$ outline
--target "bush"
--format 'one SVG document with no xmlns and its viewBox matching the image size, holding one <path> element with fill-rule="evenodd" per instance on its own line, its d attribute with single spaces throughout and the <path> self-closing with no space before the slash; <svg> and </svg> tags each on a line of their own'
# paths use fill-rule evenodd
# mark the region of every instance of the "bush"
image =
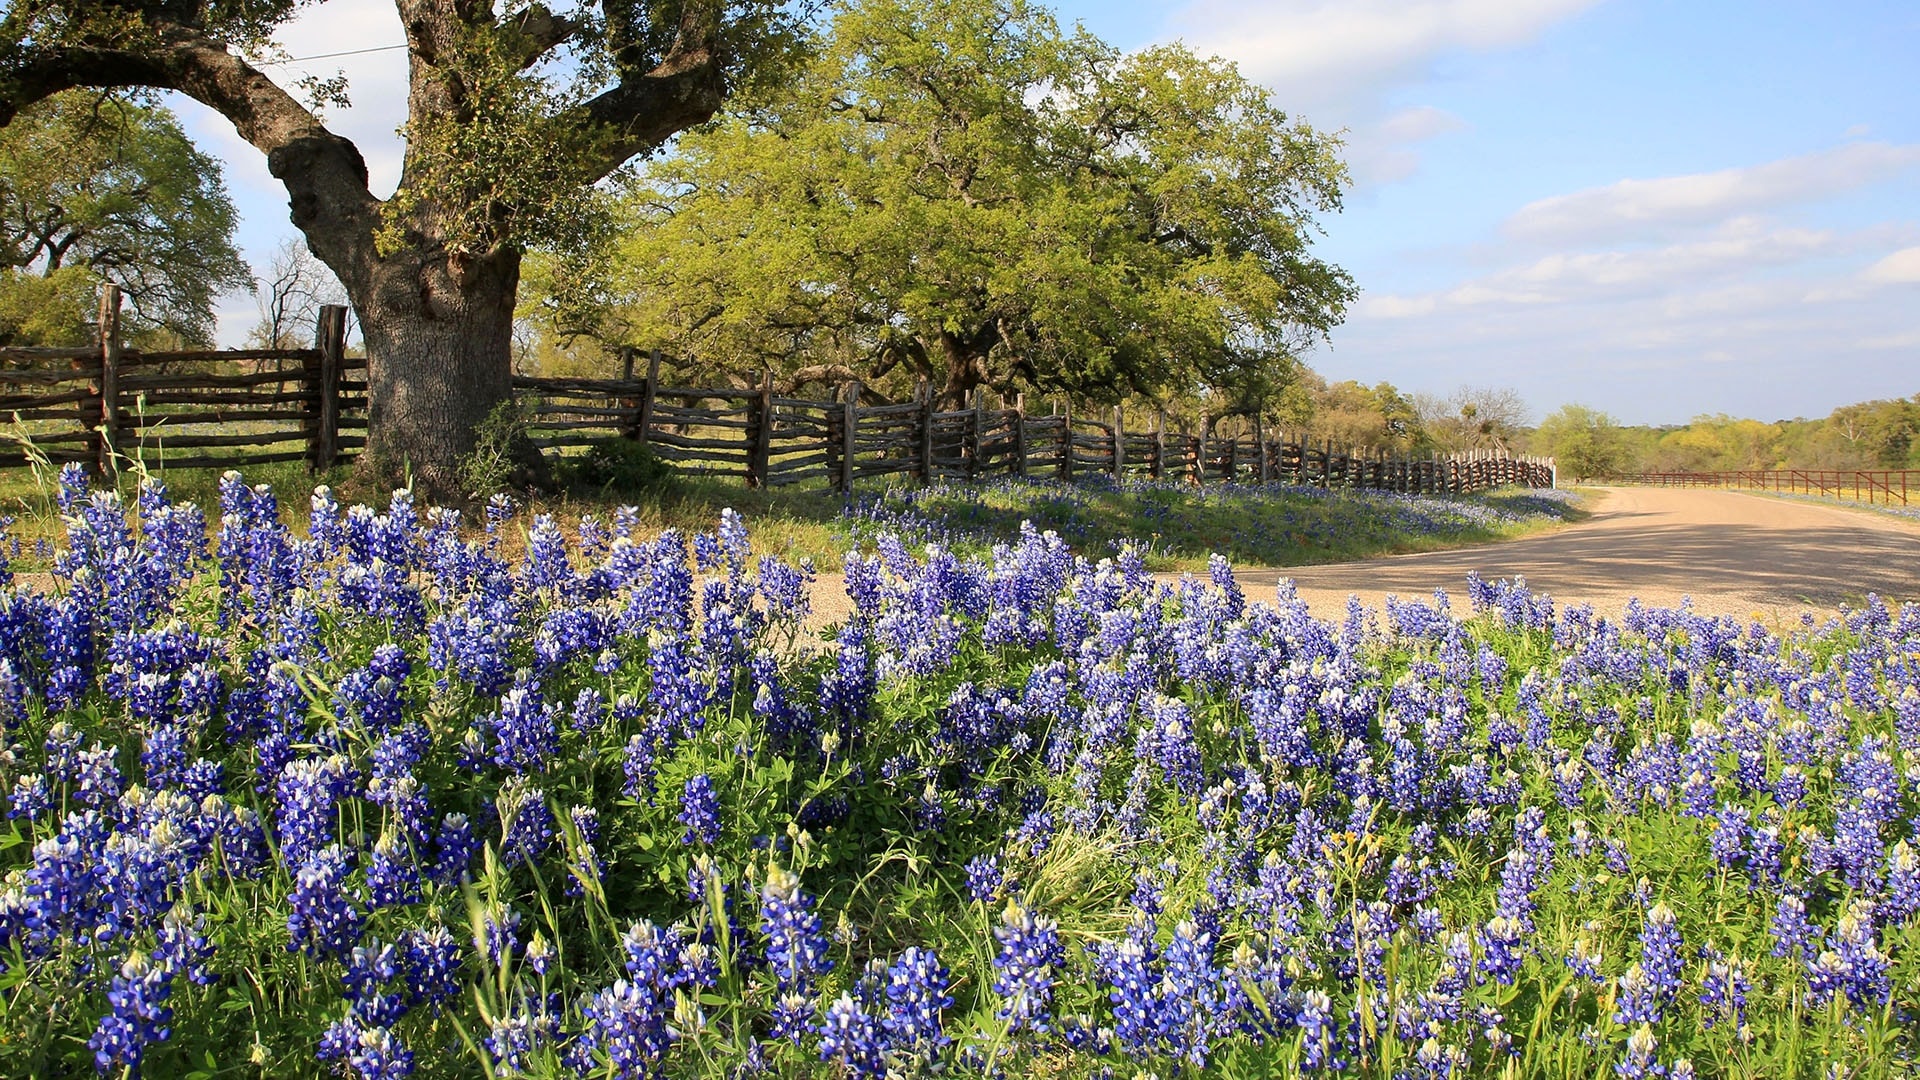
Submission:
<svg viewBox="0 0 1920 1080">
<path fill-rule="evenodd" d="M 566 460 L 563 466 L 572 485 L 597 492 L 612 493 L 660 493 L 675 486 L 676 475 L 671 465 L 661 460 L 644 444 L 624 439 L 609 439 L 592 445 L 586 454 Z"/>
</svg>

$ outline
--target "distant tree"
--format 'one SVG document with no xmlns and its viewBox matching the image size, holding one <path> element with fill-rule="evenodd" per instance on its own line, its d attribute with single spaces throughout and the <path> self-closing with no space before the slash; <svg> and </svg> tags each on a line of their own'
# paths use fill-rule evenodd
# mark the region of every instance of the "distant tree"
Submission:
<svg viewBox="0 0 1920 1080">
<path fill-rule="evenodd" d="M 1462 386 L 1448 395 L 1415 394 L 1413 400 L 1422 428 L 1436 449 L 1451 452 L 1480 449 L 1507 450 L 1526 425 L 1529 411 L 1516 389 Z"/>
<path fill-rule="evenodd" d="M 1825 427 L 1845 443 L 1863 466 L 1882 468 L 1908 468 L 1920 460 L 1920 455 L 1916 455 L 1916 436 L 1920 434 L 1920 394 L 1911 399 L 1876 400 L 1842 406 L 1829 416 Z"/>
<path fill-rule="evenodd" d="M 1355 381 L 1344 381 L 1309 390 L 1314 408 L 1306 423 L 1309 438 L 1314 442 L 1327 441 L 1342 449 L 1382 450 L 1395 453 L 1422 452 L 1431 445 L 1413 400 L 1386 381 L 1370 387 Z"/>
<path fill-rule="evenodd" d="M 311 345 L 320 308 L 327 305 L 347 305 L 345 290 L 329 269 L 310 253 L 302 241 L 286 237 L 277 244 L 254 291 L 260 319 L 247 335 L 247 345 L 264 349 L 290 349 Z"/>
<path fill-rule="evenodd" d="M 683 136 L 674 155 L 649 164 L 625 208 L 637 225 L 602 279 L 560 273 L 549 316 L 557 329 L 588 329 L 608 343 L 659 346 L 714 366 L 772 365 L 796 376 L 930 379 L 948 404 L 981 386 L 1101 399 L 1205 393 L 1211 417 L 1256 410 L 1296 376 L 1295 357 L 1340 320 L 1355 291 L 1348 274 L 1311 253 L 1317 215 L 1337 210 L 1347 179 L 1336 138 L 1286 118 L 1262 89 L 1227 64 L 1173 44 L 1123 54 L 1083 31 L 1063 34 L 1046 10 L 1024 0 L 857 0 L 837 6 L 826 45 L 796 83 L 711 128 Z"/>
<path fill-rule="evenodd" d="M 1567 404 L 1545 418 L 1532 434 L 1531 443 L 1535 451 L 1553 456 L 1562 476 L 1583 479 L 1601 478 L 1621 470 L 1628 464 L 1626 443 L 1615 420 L 1607 414 L 1579 404 Z"/>
<path fill-rule="evenodd" d="M 213 338 L 215 301 L 222 293 L 249 285 L 251 273 L 232 242 L 237 219 L 217 161 L 194 148 L 170 110 L 99 91 L 69 90 L 24 108 L 0 134 L 0 292 L 11 294 L 0 307 L 40 311 L 35 318 L 5 320 L 0 329 L 20 343 L 52 343 L 86 335 L 94 304 L 79 297 L 96 292 L 101 278 L 119 285 L 128 299 L 127 326 L 132 333 L 160 331 L 182 342 L 205 345 Z"/>
</svg>

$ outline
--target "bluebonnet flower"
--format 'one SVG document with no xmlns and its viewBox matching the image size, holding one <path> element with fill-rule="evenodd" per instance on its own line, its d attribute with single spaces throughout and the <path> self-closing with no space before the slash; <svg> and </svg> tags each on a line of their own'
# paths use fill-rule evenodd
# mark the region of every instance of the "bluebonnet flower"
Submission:
<svg viewBox="0 0 1920 1080">
<path fill-rule="evenodd" d="M 1641 962 L 1649 983 L 1663 1002 L 1670 1000 L 1680 987 L 1680 977 L 1685 961 L 1682 942 L 1674 912 L 1663 903 L 1658 903 L 1648 912 L 1641 934 Z"/>
<path fill-rule="evenodd" d="M 438 884 L 449 886 L 457 885 L 469 872 L 473 859 L 480 849 L 480 842 L 465 814 L 449 813 L 443 820 L 436 844 L 436 855 L 431 877 Z"/>
<path fill-rule="evenodd" d="M 1624 1053 L 1614 1066 L 1616 1074 L 1626 1080 L 1645 1080 L 1666 1075 L 1666 1070 L 1656 1061 L 1657 1042 L 1648 1024 L 1642 1023 L 1628 1038 Z"/>
<path fill-rule="evenodd" d="M 1818 968 L 1837 972 L 1837 987 L 1855 1007 L 1865 1010 L 1878 1011 L 1886 1005 L 1891 993 L 1890 958 L 1879 946 L 1867 904 L 1857 901 L 1842 916 L 1830 940 L 1830 951 L 1822 954 L 1816 963 Z M 1829 995 L 1820 992 L 1827 989 L 1810 975 L 1810 985 L 1815 991 L 1817 1001 Z"/>
<path fill-rule="evenodd" d="M 1520 920 L 1507 916 L 1496 916 L 1485 925 L 1480 937 L 1482 952 L 1481 969 L 1503 985 L 1513 985 L 1524 959 L 1524 942 L 1527 932 Z"/>
<path fill-rule="evenodd" d="M 396 833 L 389 831 L 383 833 L 374 845 L 372 856 L 367 865 L 367 882 L 372 905 L 376 908 L 404 905 L 416 902 L 420 897 L 419 876 L 412 862 L 412 856 Z"/>
<path fill-rule="evenodd" d="M 811 909 L 812 901 L 800 888 L 799 877 L 775 866 L 769 870 L 761 897 L 761 933 L 766 943 L 766 959 L 781 991 L 805 995 L 810 991 L 814 977 L 831 969 L 832 961 L 827 958 L 828 943 L 820 919 Z"/>
<path fill-rule="evenodd" d="M 588 1022 L 586 1041 L 603 1057 L 615 1077 L 651 1077 L 671 1045 L 673 1037 L 659 987 L 621 980 L 595 994 L 581 1009 Z"/>
<path fill-rule="evenodd" d="M 687 828 L 682 843 L 698 843 L 710 846 L 718 840 L 721 832 L 718 801 L 709 778 L 706 774 L 700 774 L 687 781 L 681 800 L 681 809 L 677 820 Z"/>
<path fill-rule="evenodd" d="M 638 799 L 652 792 L 655 775 L 655 744 L 651 735 L 640 733 L 630 735 L 625 748 L 623 770 L 625 778 L 624 792 L 629 798 Z"/>
<path fill-rule="evenodd" d="M 1200 752 L 1195 737 L 1192 718 L 1186 705 L 1177 699 L 1157 695 L 1143 707 L 1144 724 L 1138 731 L 1135 751 L 1138 759 L 1159 765 L 1168 783 L 1187 795 L 1197 795 L 1203 786 Z"/>
<path fill-rule="evenodd" d="M 400 935 L 403 975 L 411 1003 L 438 1005 L 452 998 L 459 991 L 458 974 L 462 961 L 460 946 L 445 927 L 437 924 L 429 927 L 409 929 Z"/>
<path fill-rule="evenodd" d="M 537 686 L 526 682 L 513 687 L 502 696 L 498 713 L 491 718 L 489 725 L 497 741 L 494 757 L 495 763 L 512 774 L 522 774 L 541 771 L 558 749 L 559 735 L 556 712 L 553 706 L 543 701 Z"/>
<path fill-rule="evenodd" d="M 107 995 L 110 1011 L 102 1018 L 88 1042 L 88 1048 L 94 1051 L 96 1066 L 103 1074 L 121 1065 L 137 1074 L 147 1046 L 168 1039 L 173 1012 L 167 1003 L 172 991 L 172 972 L 144 953 L 136 952 L 128 957 L 113 978 Z"/>
<path fill-rule="evenodd" d="M 289 899 L 287 926 L 292 939 L 288 948 L 307 952 L 316 957 L 348 955 L 359 937 L 365 918 L 347 891 L 346 879 L 350 869 L 348 852 L 338 844 L 331 844 L 309 856 L 298 872 Z"/>
<path fill-rule="evenodd" d="M 910 946 L 888 967 L 886 993 L 887 1013 L 882 1023 L 892 1044 L 918 1056 L 929 1057 L 951 1041 L 943 1029 L 942 1012 L 953 1005 L 949 972 L 933 951 Z"/>
<path fill-rule="evenodd" d="M 598 811 L 589 806 L 575 806 L 568 810 L 577 844 L 569 849 L 569 873 L 564 890 L 568 896 L 580 896 L 586 893 L 586 883 L 600 881 L 602 866 L 595 846 L 598 839 L 600 825 Z"/>
<path fill-rule="evenodd" d="M 1001 898 L 1005 884 L 1005 876 L 997 857 L 992 854 L 984 854 L 973 857 L 965 866 L 966 883 L 969 896 L 975 901 L 989 904 L 997 902 Z"/>
<path fill-rule="evenodd" d="M 1004 1000 L 998 1015 L 1009 1022 L 1010 1030 L 1028 1030 L 1043 1034 L 1048 1030 L 1053 992 L 1058 979 L 1057 969 L 1066 961 L 1056 922 L 1010 901 L 994 934 L 1001 947 L 993 962 L 996 970 L 994 989 Z"/>
<path fill-rule="evenodd" d="M 277 834 L 283 860 L 290 866 L 303 866 L 313 854 L 330 842 L 334 836 L 336 803 L 352 794 L 353 786 L 347 760 L 338 754 L 323 758 L 304 758 L 290 762 L 274 784 L 277 805 Z"/>
<path fill-rule="evenodd" d="M 1329 1065 L 1337 1025 L 1332 1012 L 1332 1003 L 1327 994 L 1319 990 L 1311 990 L 1302 996 L 1294 1019 L 1300 1031 L 1301 1045 L 1301 1064 L 1305 1069 L 1315 1070 Z"/>
<path fill-rule="evenodd" d="M 508 866 L 538 861 L 551 846 L 555 837 L 554 819 L 543 791 L 527 782 L 525 777 L 515 775 L 502 785 L 496 797 L 496 806 L 501 824 L 501 853 Z"/>
<path fill-rule="evenodd" d="M 1813 959 L 1821 933 L 1820 929 L 1808 919 L 1804 901 L 1796 895 L 1788 894 L 1782 896 L 1777 903 L 1769 928 L 1774 940 L 1772 955 L 1779 957 L 1797 956 L 1805 960 Z"/>
<path fill-rule="evenodd" d="M 1751 983 L 1742 964 L 1737 961 L 1730 961 L 1716 953 L 1709 953 L 1698 999 L 1702 1007 L 1702 1022 L 1704 1027 L 1712 1028 L 1718 1021 L 1731 1017 L 1737 1030 L 1746 1027 L 1747 996 L 1751 988 Z"/>
<path fill-rule="evenodd" d="M 355 1018 L 368 1027 L 388 1027 L 407 1011 L 408 1005 L 403 995 L 390 991 L 389 986 L 400 974 L 400 955 L 394 945 L 373 941 L 366 945 L 354 947 L 347 958 L 342 978 L 345 997 Z"/>
<path fill-rule="evenodd" d="M 849 994 L 844 993 L 828 1007 L 819 1027 L 821 1060 L 834 1062 L 850 1077 L 880 1077 L 886 1075 L 884 1031 L 879 1021 L 864 1009 Z"/>
</svg>

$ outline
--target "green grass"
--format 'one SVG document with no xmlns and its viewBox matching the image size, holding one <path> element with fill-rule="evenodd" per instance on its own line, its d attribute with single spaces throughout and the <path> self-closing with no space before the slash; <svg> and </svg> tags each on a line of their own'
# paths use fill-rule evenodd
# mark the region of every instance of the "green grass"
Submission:
<svg viewBox="0 0 1920 1080">
<path fill-rule="evenodd" d="M 640 488 L 580 484 L 520 499 L 532 513 L 550 513 L 568 527 L 589 516 L 607 520 L 622 506 L 634 507 L 640 532 L 650 535 L 670 527 L 689 532 L 710 529 L 723 508 L 733 508 L 751 523 L 755 551 L 834 568 L 849 544 L 892 530 L 913 542 L 938 542 L 963 554 L 984 554 L 996 544 L 1015 541 L 1023 521 L 1057 532 L 1081 551 L 1105 555 L 1131 539 L 1146 545 L 1146 565 L 1156 571 L 1200 571 L 1215 552 L 1241 567 L 1297 566 L 1450 548 L 1525 536 L 1581 517 L 1578 501 L 1565 494 L 1511 489 L 1465 497 L 1411 496 L 1374 492 L 1326 492 L 1292 488 L 1093 480 L 1077 484 L 1004 478 L 981 484 L 872 485 L 849 500 L 819 483 L 753 490 L 732 479 L 678 475 Z M 17 569 L 44 570 L 36 541 L 58 539 L 65 530 L 53 508 L 54 472 L 22 469 L 0 472 L 0 512 L 16 519 L 11 534 L 22 542 Z M 343 503 L 383 504 L 388 494 L 347 465 L 316 476 L 298 462 L 244 469 L 248 484 L 270 483 L 295 523 L 306 515 L 302 492 L 327 483 Z M 219 471 L 211 469 L 154 471 L 176 500 L 195 502 L 217 521 Z M 131 470 L 121 477 L 122 497 L 131 501 L 142 474 Z"/>
</svg>

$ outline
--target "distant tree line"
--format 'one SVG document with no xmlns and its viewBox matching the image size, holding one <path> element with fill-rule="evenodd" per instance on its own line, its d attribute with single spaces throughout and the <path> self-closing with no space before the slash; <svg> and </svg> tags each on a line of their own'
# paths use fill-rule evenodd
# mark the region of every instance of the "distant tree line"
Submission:
<svg viewBox="0 0 1920 1080">
<path fill-rule="evenodd" d="M 1563 406 L 1525 436 L 1524 445 L 1534 452 L 1554 455 L 1573 476 L 1596 476 L 1624 472 L 1707 472 L 1780 469 L 1920 469 L 1920 396 L 1869 401 L 1844 405 L 1823 418 L 1767 422 L 1719 414 L 1701 416 L 1682 426 L 1622 426 L 1605 413 L 1579 405 Z"/>
</svg>

